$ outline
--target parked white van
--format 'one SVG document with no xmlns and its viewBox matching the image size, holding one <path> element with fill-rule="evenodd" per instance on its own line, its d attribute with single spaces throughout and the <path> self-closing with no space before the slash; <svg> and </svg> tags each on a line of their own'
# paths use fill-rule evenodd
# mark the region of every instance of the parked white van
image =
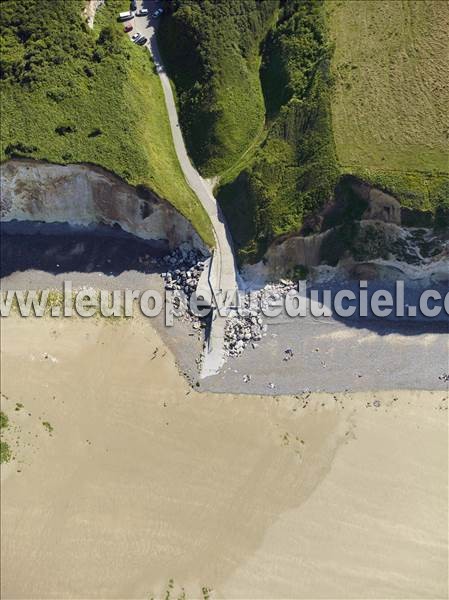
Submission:
<svg viewBox="0 0 449 600">
<path fill-rule="evenodd" d="M 132 19 L 134 16 L 133 12 L 129 11 L 127 11 L 119 14 L 119 19 L 120 21 L 124 21 Z"/>
</svg>

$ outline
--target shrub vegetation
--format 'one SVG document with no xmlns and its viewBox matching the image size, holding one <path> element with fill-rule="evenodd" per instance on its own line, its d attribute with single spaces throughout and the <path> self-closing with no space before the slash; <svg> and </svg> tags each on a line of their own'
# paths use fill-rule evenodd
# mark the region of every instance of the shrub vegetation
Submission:
<svg viewBox="0 0 449 600">
<path fill-rule="evenodd" d="M 258 258 L 272 239 L 283 234 L 299 230 L 306 216 L 319 210 L 332 196 L 339 174 L 331 128 L 329 63 L 331 50 L 327 42 L 322 1 L 292 0 L 283 6 L 277 23 L 270 33 L 264 47 L 261 77 L 268 116 L 266 137 L 252 158 L 238 175 L 233 178 L 234 173 L 222 182 L 219 197 L 222 206 L 233 227 L 234 237 L 242 260 Z"/>
<path fill-rule="evenodd" d="M 432 213 L 435 225 L 448 224 L 449 204 L 447 109 L 449 88 L 445 83 L 449 52 L 446 30 L 449 24 L 449 4 L 433 0 L 401 3 L 390 0 L 363 2 L 323 0 L 288 0 L 256 3 L 249 1 L 176 0 L 166 3 L 170 11 L 160 30 L 160 39 L 178 95 L 183 131 L 196 164 L 205 176 L 220 175 L 218 198 L 228 220 L 241 260 L 257 260 L 274 237 L 294 232 L 310 233 L 320 228 L 320 210 L 337 195 L 341 175 L 351 174 L 393 194 L 405 208 Z M 350 220 L 357 219 L 358 206 L 344 214 Z"/>
<path fill-rule="evenodd" d="M 260 55 L 259 48 L 278 10 L 277 2 L 270 0 L 233 0 L 229 2 L 186 0 L 176 0 L 166 3 L 167 15 L 162 21 L 158 31 L 158 42 L 170 75 L 175 85 L 179 104 L 181 123 L 189 152 L 194 162 L 204 175 L 209 176 L 221 173 L 233 165 L 245 153 L 263 131 L 265 113 L 263 96 L 259 77 Z"/>
<path fill-rule="evenodd" d="M 98 10 L 93 32 L 86 25 L 81 14 L 86 3 L 82 0 L 49 1 L 45 0 L 27 0 L 26 5 L 19 0 L 6 0 L 1 3 L 0 20 L 2 46 L 0 64 L 2 121 L 1 160 L 16 157 L 29 157 L 63 164 L 85 162 L 99 165 L 115 173 L 130 184 L 146 186 L 170 202 L 193 223 L 205 241 L 212 245 L 213 239 L 209 218 L 184 179 L 174 149 L 161 86 L 147 50 L 131 44 L 117 20 L 117 13 L 130 7 L 126 0 L 110 0 Z"/>
<path fill-rule="evenodd" d="M 0 464 L 8 462 L 11 458 L 11 452 L 8 444 L 5 440 L 0 440 Z M 2 411 L 0 411 L 0 436 L 2 430 L 7 428 L 9 424 L 9 420 L 6 414 Z"/>
</svg>

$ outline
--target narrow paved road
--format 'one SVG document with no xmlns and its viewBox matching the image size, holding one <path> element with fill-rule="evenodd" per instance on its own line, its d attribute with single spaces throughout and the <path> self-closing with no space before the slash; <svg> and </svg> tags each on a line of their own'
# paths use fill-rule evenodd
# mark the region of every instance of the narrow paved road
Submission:
<svg viewBox="0 0 449 600">
<path fill-rule="evenodd" d="M 176 106 L 170 82 L 163 65 L 156 39 L 156 29 L 158 21 L 151 16 L 154 11 L 159 4 L 148 0 L 141 0 L 137 2 L 139 8 L 150 8 L 150 17 L 135 17 L 134 22 L 134 28 L 131 33 L 139 32 L 149 39 L 147 47 L 151 53 L 160 78 L 163 90 L 176 153 L 187 182 L 195 193 L 211 219 L 215 240 L 215 248 L 212 258 L 209 283 L 211 287 L 210 296 L 220 290 L 234 293 L 238 289 L 237 272 L 231 237 L 218 204 L 213 195 L 211 187 L 200 175 L 191 163 L 186 149 L 178 119 Z M 215 315 L 212 325 L 208 348 L 206 349 L 203 362 L 202 378 L 217 373 L 224 362 L 224 335 L 225 319 Z"/>
</svg>

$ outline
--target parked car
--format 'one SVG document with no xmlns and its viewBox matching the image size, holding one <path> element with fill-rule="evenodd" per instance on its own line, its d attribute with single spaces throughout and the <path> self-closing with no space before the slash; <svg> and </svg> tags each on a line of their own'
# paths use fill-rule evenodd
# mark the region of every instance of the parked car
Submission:
<svg viewBox="0 0 449 600">
<path fill-rule="evenodd" d="M 133 30 L 133 25 L 131 24 L 129 24 L 124 26 L 124 32 L 127 33 Z"/>
<path fill-rule="evenodd" d="M 141 34 L 136 32 L 136 33 L 131 36 L 131 40 L 135 43 L 139 43 L 138 42 L 142 37 L 142 35 Z"/>
<path fill-rule="evenodd" d="M 147 16 L 149 13 L 149 9 L 145 8 L 143 8 L 136 12 L 136 16 L 138 17 Z"/>
<path fill-rule="evenodd" d="M 146 37 L 141 37 L 136 43 L 139 45 L 145 45 L 147 41 L 148 41 Z"/>
<path fill-rule="evenodd" d="M 136 0 L 131 0 L 131 9 L 132 11 L 136 11 L 137 9 L 137 4 Z"/>
<path fill-rule="evenodd" d="M 164 11 L 163 8 L 158 8 L 153 14 L 153 18 L 158 18 L 162 15 Z"/>
</svg>

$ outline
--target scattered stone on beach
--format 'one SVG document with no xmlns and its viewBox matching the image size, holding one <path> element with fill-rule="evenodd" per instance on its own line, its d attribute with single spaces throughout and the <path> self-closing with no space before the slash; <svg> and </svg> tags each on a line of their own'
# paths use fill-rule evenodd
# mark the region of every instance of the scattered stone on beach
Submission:
<svg viewBox="0 0 449 600">
<path fill-rule="evenodd" d="M 267 335 L 268 327 L 264 320 L 264 313 L 269 305 L 269 299 L 277 301 L 281 299 L 291 290 L 295 288 L 295 284 L 292 280 L 283 279 L 276 283 L 270 283 L 260 290 L 249 292 L 241 295 L 239 309 L 231 311 L 228 317 L 225 328 L 225 347 L 226 355 L 232 357 L 236 357 L 240 356 L 249 344 L 255 349 L 259 342 Z"/>
<path fill-rule="evenodd" d="M 379 408 L 381 406 L 381 402 L 377 399 L 373 401 L 373 406 L 377 408 Z"/>
<path fill-rule="evenodd" d="M 250 342 L 253 343 L 261 340 L 263 335 L 260 322 L 254 317 L 236 315 L 228 318 L 225 327 L 225 349 L 228 356 L 238 356 L 242 354 L 245 348 Z"/>
<path fill-rule="evenodd" d="M 245 348 L 249 343 L 253 344 L 261 340 L 265 333 L 263 330 L 263 320 L 259 308 L 259 292 L 252 294 L 246 294 L 241 296 L 241 305 L 238 310 L 232 310 L 228 316 L 225 327 L 225 351 L 228 356 L 236 357 L 242 354 Z"/>
<path fill-rule="evenodd" d="M 287 362 L 288 361 L 292 359 L 294 357 L 294 353 L 292 349 L 290 348 L 286 348 L 288 349 L 284 350 L 284 354 L 283 361 Z"/>
</svg>

